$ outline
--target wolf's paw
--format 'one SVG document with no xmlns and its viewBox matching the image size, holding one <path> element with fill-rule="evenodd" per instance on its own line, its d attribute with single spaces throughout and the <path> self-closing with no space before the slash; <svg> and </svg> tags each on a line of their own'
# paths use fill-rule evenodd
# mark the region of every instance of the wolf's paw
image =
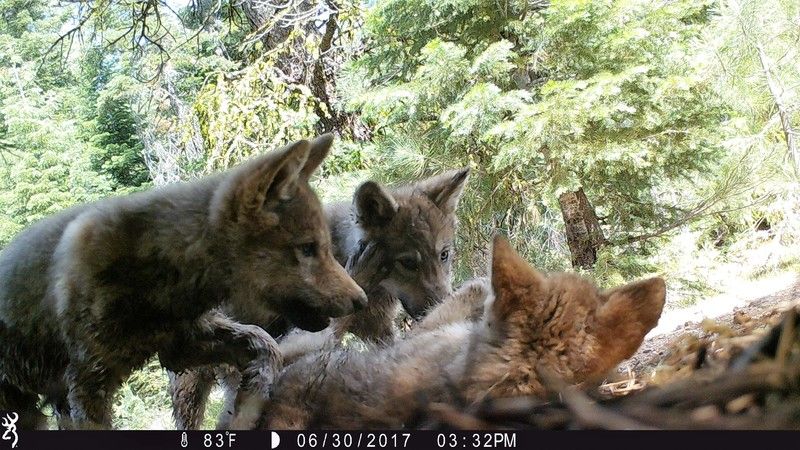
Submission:
<svg viewBox="0 0 800 450">
<path fill-rule="evenodd" d="M 455 291 L 454 295 L 459 296 L 467 296 L 474 297 L 478 301 L 483 301 L 488 296 L 491 291 L 490 283 L 487 277 L 480 277 L 471 280 L 464 283 Z"/>
<path fill-rule="evenodd" d="M 490 284 L 488 279 L 483 277 L 471 280 L 461 285 L 452 296 L 468 307 L 470 312 L 467 318 L 470 320 L 477 320 L 483 315 L 484 305 L 491 292 Z"/>
<path fill-rule="evenodd" d="M 417 333 L 433 330 L 449 324 L 465 321 L 476 321 L 483 316 L 485 302 L 491 292 L 488 281 L 484 278 L 477 278 L 464 284 L 430 312 L 414 329 Z"/>
<path fill-rule="evenodd" d="M 237 400 L 236 410 L 233 414 L 223 415 L 219 418 L 217 425 L 217 429 L 244 430 L 251 430 L 256 428 L 264 412 L 267 403 L 267 399 L 260 395 L 241 395 Z"/>
</svg>

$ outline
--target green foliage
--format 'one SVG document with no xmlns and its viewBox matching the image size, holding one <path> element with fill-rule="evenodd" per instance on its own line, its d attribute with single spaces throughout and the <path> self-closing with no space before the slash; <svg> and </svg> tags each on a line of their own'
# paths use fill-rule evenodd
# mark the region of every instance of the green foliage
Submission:
<svg viewBox="0 0 800 450">
<path fill-rule="evenodd" d="M 509 24 L 523 17 L 535 2 L 506 0 L 498 2 L 482 0 L 388 0 L 378 2 L 366 17 L 365 29 L 370 50 L 357 62 L 368 68 L 371 81 L 390 79 L 405 79 L 417 71 L 424 54 L 421 50 L 435 40 L 457 43 L 468 48 L 468 59 L 485 49 L 489 44 L 499 41 L 508 30 Z"/>
<path fill-rule="evenodd" d="M 219 73 L 213 82 L 206 85 L 200 92 L 194 105 L 199 118 L 207 150 L 206 172 L 226 168 L 252 154 L 277 147 L 284 143 L 314 135 L 313 128 L 318 118 L 315 114 L 313 97 L 304 85 L 288 83 L 280 77 L 269 59 L 253 64 L 234 76 Z"/>
<path fill-rule="evenodd" d="M 466 218 L 462 242 L 486 243 L 494 229 L 508 233 L 529 259 L 549 269 L 564 256 L 563 248 L 550 246 L 552 230 L 562 227 L 556 220 L 546 224 L 541 217 L 554 217 L 559 193 L 584 187 L 602 219 L 609 242 L 623 244 L 634 236 L 655 232 L 679 220 L 700 200 L 696 185 L 703 185 L 709 166 L 722 157 L 720 129 L 727 111 L 716 95 L 699 56 L 692 51 L 709 19 L 708 4 L 685 1 L 656 6 L 650 2 L 551 2 L 548 8 L 528 11 L 512 1 L 502 13 L 490 12 L 494 2 L 390 2 L 380 4 L 367 18 L 368 41 L 375 46 L 344 72 L 348 107 L 374 129 L 379 156 L 378 177 L 408 179 L 459 165 L 470 165 L 475 170 L 462 212 Z M 478 249 L 465 251 L 469 267 L 480 267 L 485 251 Z M 351 77 L 368 77 L 358 83 Z M 399 47 L 414 56 L 398 52 Z"/>
<path fill-rule="evenodd" d="M 797 25 L 797 18 L 800 13 L 800 4 L 790 0 L 768 0 L 762 1 L 740 0 L 721 3 L 718 17 L 705 32 L 706 38 L 718 56 L 718 65 L 715 72 L 724 88 L 719 90 L 719 94 L 746 119 L 753 136 L 771 142 L 785 143 L 780 131 L 780 123 L 774 120 L 777 112 L 775 106 L 776 98 L 770 91 L 766 74 L 767 70 L 780 90 L 780 100 L 793 114 L 794 127 L 800 126 L 800 113 L 797 108 L 800 103 L 800 68 L 797 64 L 798 40 L 800 36 L 800 29 Z M 758 54 L 759 47 L 763 50 L 765 59 L 763 65 Z"/>
<path fill-rule="evenodd" d="M 138 120 L 132 108 L 137 85 L 129 77 L 117 76 L 107 83 L 99 93 L 95 104 L 93 120 L 89 122 L 92 134 L 90 140 L 97 146 L 99 151 L 91 155 L 92 168 L 98 172 L 108 175 L 118 189 L 141 188 L 149 184 L 149 172 L 143 157 L 143 146 L 137 134 Z"/>
<path fill-rule="evenodd" d="M 112 189 L 108 179 L 92 169 L 90 158 L 98 149 L 82 138 L 79 125 L 75 119 L 79 115 L 81 99 L 74 87 L 75 78 L 69 70 L 50 66 L 46 60 L 43 67 L 37 59 L 63 17 L 57 9 L 54 14 L 47 14 L 41 2 L 16 3 L 7 5 L 13 12 L 5 27 L 0 26 L 0 100 L 0 129 L 2 133 L 2 171 L 0 203 L 0 245 L 7 243 L 16 233 L 29 224 L 74 204 L 93 200 L 109 194 Z"/>
<path fill-rule="evenodd" d="M 619 247 L 605 246 L 600 249 L 597 260 L 591 274 L 599 286 L 603 288 L 611 288 L 622 285 L 632 278 L 638 278 L 658 272 L 659 268 L 651 261 L 647 261 L 642 259 L 640 254 L 633 248 L 623 248 Z"/>
<path fill-rule="evenodd" d="M 164 369 L 160 367 L 157 359 L 151 359 L 144 368 L 133 373 L 117 394 L 114 403 L 114 419 L 113 426 L 117 429 L 164 429 L 173 427 L 172 410 L 171 400 L 168 394 L 168 378 Z"/>
<path fill-rule="evenodd" d="M 80 20 L 75 4 L 30 0 L 0 0 L 0 189 L 0 247 L 31 222 L 77 203 L 145 188 L 154 180 L 161 182 L 222 170 L 252 155 L 316 133 L 334 115 L 343 121 L 335 147 L 312 183 L 325 201 L 349 201 L 356 186 L 370 177 L 393 185 L 465 165 L 473 171 L 459 210 L 460 221 L 458 281 L 485 274 L 492 233 L 503 232 L 529 261 L 542 270 L 569 270 L 570 260 L 558 196 L 582 187 L 592 203 L 607 240 L 590 275 L 604 288 L 653 273 L 667 278 L 672 303 L 687 304 L 721 290 L 734 278 L 758 277 L 797 267 L 800 233 L 799 152 L 792 153 L 785 129 L 800 130 L 800 87 L 798 2 L 789 0 L 674 1 L 616 0 L 384 0 L 373 2 L 338 1 L 338 29 L 324 52 L 319 24 L 328 18 L 277 13 L 265 20 L 284 27 L 286 40 L 278 43 L 254 35 L 239 2 L 196 1 L 174 13 L 138 15 L 144 2 L 97 2 L 81 39 L 51 47 L 59 35 Z M 116 401 L 117 426 L 125 428 L 171 427 L 165 375 L 152 361 L 126 384 Z M 216 391 L 204 425 L 211 427 L 222 402 Z M 321 60 L 325 79 L 321 89 L 314 69 Z"/>
</svg>

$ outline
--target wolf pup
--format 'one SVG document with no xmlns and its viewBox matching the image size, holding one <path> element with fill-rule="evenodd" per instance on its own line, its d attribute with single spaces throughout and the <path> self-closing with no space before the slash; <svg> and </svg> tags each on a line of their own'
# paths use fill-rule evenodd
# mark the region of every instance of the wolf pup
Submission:
<svg viewBox="0 0 800 450">
<path fill-rule="evenodd" d="M 268 403 L 265 422 L 268 429 L 297 428 L 393 428 L 406 426 L 424 406 L 421 401 L 457 403 L 463 401 L 474 403 L 484 398 L 524 395 L 546 395 L 540 374 L 542 369 L 568 383 L 578 383 L 600 376 L 634 353 L 648 331 L 656 325 L 665 302 L 665 284 L 661 278 L 653 278 L 601 292 L 592 283 L 573 274 L 543 274 L 532 268 L 514 252 L 505 239 L 499 237 L 495 239 L 491 268 L 491 294 L 486 302 L 483 318 L 478 322 L 459 321 L 474 310 L 472 303 L 482 299 L 479 286 L 469 285 L 439 306 L 444 310 L 426 316 L 439 323 L 428 323 L 425 329 L 387 347 L 376 347 L 364 352 L 347 349 L 309 355 L 284 369 L 273 386 L 275 395 Z"/>
<path fill-rule="evenodd" d="M 456 208 L 465 187 L 469 172 L 469 168 L 461 168 L 404 186 L 388 189 L 373 181 L 367 181 L 357 188 L 352 201 L 327 205 L 326 212 L 332 235 L 334 256 L 367 293 L 369 301 L 365 309 L 347 317 L 335 319 L 330 327 L 319 334 L 296 330 L 284 337 L 279 343 L 285 362 L 289 363 L 304 354 L 334 343 L 349 331 L 366 341 L 390 343 L 396 333 L 395 319 L 400 305 L 411 315 L 418 318 L 451 293 L 454 242 L 457 225 Z M 170 387 L 173 400 L 173 413 L 178 429 L 198 429 L 202 423 L 207 399 L 216 378 L 224 388 L 225 404 L 216 428 L 227 428 L 239 379 L 235 370 L 220 367 L 199 369 L 171 375 Z M 258 325 L 271 331 L 273 336 L 280 332 L 281 320 L 273 315 L 257 315 L 252 311 L 233 305 L 224 310 L 237 320 Z"/>
<path fill-rule="evenodd" d="M 336 244 L 336 257 L 340 262 L 361 268 L 370 265 L 356 259 L 367 257 L 381 270 L 378 277 L 366 267 L 367 274 L 361 277 L 372 282 L 363 286 L 369 297 L 369 303 L 366 309 L 355 314 L 333 321 L 332 328 L 340 338 L 346 332 L 350 332 L 367 341 L 391 342 L 396 332 L 395 319 L 400 305 L 413 318 L 418 319 L 452 293 L 452 265 L 455 254 L 454 242 L 457 225 L 456 209 L 467 182 L 470 169 L 462 168 L 394 189 L 387 189 L 374 181 L 367 181 L 356 190 L 352 204 L 336 204 L 327 209 L 333 239 Z M 374 245 L 377 254 L 365 256 L 370 245 Z"/>
<path fill-rule="evenodd" d="M 309 186 L 308 178 L 326 156 L 332 140 L 328 135 L 311 142 L 301 141 L 256 158 L 225 173 L 203 179 L 76 207 L 41 221 L 20 234 L 0 255 L 0 408 L 19 412 L 21 428 L 42 426 L 37 393 L 46 396 L 61 416 L 59 423 L 78 428 L 110 427 L 112 396 L 130 373 L 157 352 L 163 366 L 174 372 L 201 365 L 225 363 L 238 368 L 243 375 L 236 405 L 260 405 L 267 399 L 269 386 L 283 362 L 273 339 L 259 327 L 239 324 L 219 313 L 206 314 L 223 302 L 279 312 L 303 329 L 318 330 L 328 326 L 329 317 L 347 315 L 366 305 L 366 295 L 333 257 L 331 239 L 320 202 Z M 238 416 L 233 426 L 248 427 L 254 418 Z"/>
</svg>

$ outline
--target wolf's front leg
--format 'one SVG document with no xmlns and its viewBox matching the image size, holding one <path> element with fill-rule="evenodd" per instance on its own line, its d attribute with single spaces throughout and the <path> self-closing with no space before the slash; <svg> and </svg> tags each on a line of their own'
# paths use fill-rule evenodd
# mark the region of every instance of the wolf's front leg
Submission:
<svg viewBox="0 0 800 450">
<path fill-rule="evenodd" d="M 207 314 L 179 331 L 171 345 L 159 351 L 159 357 L 163 367 L 175 372 L 206 365 L 228 364 L 238 369 L 242 377 L 234 403 L 234 412 L 228 426 L 233 429 L 250 429 L 254 427 L 269 396 L 269 389 L 277 373 L 282 369 L 283 359 L 273 338 L 258 326 L 241 324 L 232 320 L 220 312 L 213 311 Z"/>
<path fill-rule="evenodd" d="M 96 331 L 98 326 L 85 318 L 90 315 L 81 307 L 84 302 L 74 301 L 62 320 L 62 329 L 68 351 L 69 360 L 64 373 L 65 391 L 55 398 L 61 401 L 56 410 L 62 413 L 69 409 L 69 421 L 64 417 L 59 417 L 59 426 L 77 429 L 110 429 L 112 425 L 112 401 L 115 393 L 134 368 L 129 362 L 132 358 L 130 349 L 123 347 L 113 347 L 108 344 L 110 336 Z"/>
<path fill-rule="evenodd" d="M 215 381 L 213 369 L 206 367 L 200 367 L 177 373 L 169 371 L 169 389 L 173 405 L 173 416 L 177 430 L 193 430 L 200 429 L 203 421 L 207 399 Z"/>
<path fill-rule="evenodd" d="M 73 358 L 66 370 L 65 377 L 68 388 L 67 396 L 70 413 L 70 422 L 59 420 L 60 424 L 78 429 L 110 429 L 112 425 L 112 398 L 120 384 L 110 378 L 110 371 L 102 365 L 92 361 L 93 358 Z"/>
<path fill-rule="evenodd" d="M 234 415 L 237 410 L 236 403 L 239 392 L 239 387 L 242 381 L 242 376 L 240 372 L 231 366 L 224 365 L 215 368 L 214 373 L 219 384 L 222 387 L 224 400 L 223 407 L 217 419 L 216 429 L 229 429 L 235 417 Z"/>
<path fill-rule="evenodd" d="M 29 430 L 46 429 L 46 418 L 40 411 L 38 407 L 38 396 L 33 393 L 26 393 L 7 382 L 0 381 L 0 411 L 6 412 L 10 411 L 18 414 L 15 424 L 22 430 Z"/>
</svg>

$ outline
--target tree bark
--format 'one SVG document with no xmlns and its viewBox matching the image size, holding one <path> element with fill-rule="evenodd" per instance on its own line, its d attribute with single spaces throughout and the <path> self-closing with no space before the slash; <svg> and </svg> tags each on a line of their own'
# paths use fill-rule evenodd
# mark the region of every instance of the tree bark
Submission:
<svg viewBox="0 0 800 450">
<path fill-rule="evenodd" d="M 337 21 L 338 17 L 338 13 L 331 13 L 327 20 L 325 30 L 320 42 L 318 53 L 311 73 L 310 88 L 311 91 L 319 101 L 315 108 L 320 121 L 318 127 L 318 131 L 320 134 L 335 131 L 340 133 L 344 128 L 341 117 L 331 101 L 328 91 L 330 83 L 326 76 L 324 59 L 325 55 L 331 48 L 333 39 L 338 25 Z"/>
<path fill-rule="evenodd" d="M 567 242 L 570 249 L 572 266 L 587 269 L 592 268 L 597 259 L 597 250 L 605 241 L 599 222 L 593 207 L 581 187 L 577 191 L 565 193 L 559 196 L 559 202 L 565 226 Z"/>
<path fill-rule="evenodd" d="M 264 44 L 266 50 L 270 50 L 275 48 L 287 39 L 292 27 L 281 25 L 276 19 L 276 23 L 270 24 L 270 21 L 275 19 L 277 15 L 282 14 L 283 10 L 273 6 L 268 2 L 262 2 L 251 0 L 242 0 L 239 4 L 251 27 L 251 32 L 260 34 L 260 38 Z"/>
<path fill-rule="evenodd" d="M 299 44 L 288 43 L 295 46 L 289 57 L 284 57 L 275 62 L 277 66 L 292 82 L 306 85 L 317 100 L 315 107 L 315 112 L 319 118 L 316 128 L 317 133 L 335 132 L 341 136 L 348 136 L 361 141 L 369 134 L 353 115 L 336 109 L 332 98 L 336 90 L 335 79 L 330 75 L 338 69 L 334 56 L 329 54 L 334 48 L 334 40 L 339 28 L 338 16 L 339 6 L 335 0 L 325 0 L 330 13 L 326 19 L 324 29 L 319 29 L 315 23 L 322 15 L 306 18 L 296 25 L 303 27 L 308 35 L 320 33 L 319 47 L 311 54 Z M 252 32 L 257 33 L 264 44 L 265 51 L 269 51 L 285 43 L 293 27 L 281 20 L 287 13 L 308 12 L 317 8 L 317 3 L 309 0 L 298 0 L 294 2 L 288 2 L 284 8 L 278 8 L 269 3 L 256 0 L 240 0 L 239 5 L 250 23 Z"/>
</svg>

